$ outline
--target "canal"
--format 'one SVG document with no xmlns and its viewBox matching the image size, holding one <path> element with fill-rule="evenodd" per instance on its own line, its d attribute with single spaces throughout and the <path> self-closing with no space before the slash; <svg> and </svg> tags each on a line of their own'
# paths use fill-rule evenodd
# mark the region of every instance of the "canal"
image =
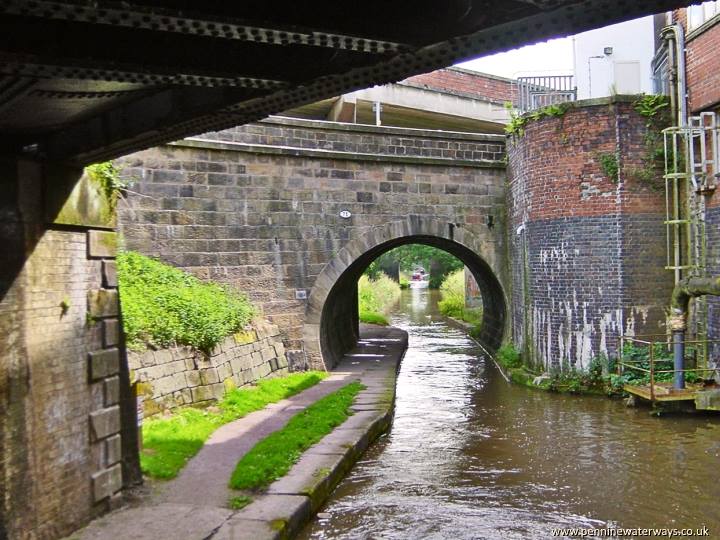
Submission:
<svg viewBox="0 0 720 540">
<path fill-rule="evenodd" d="M 448 326 L 436 310 L 436 291 L 407 291 L 392 316 L 392 324 L 409 332 L 410 345 L 399 372 L 395 418 L 391 431 L 373 446 L 342 483 L 319 515 L 299 537 L 305 539 L 510 539 L 549 538 L 554 527 L 709 527 L 711 538 L 720 538 L 720 419 L 707 415 L 651 417 L 645 408 L 626 408 L 621 401 L 597 397 L 578 397 L 553 394 L 508 384 L 494 365 L 463 333 Z"/>
</svg>

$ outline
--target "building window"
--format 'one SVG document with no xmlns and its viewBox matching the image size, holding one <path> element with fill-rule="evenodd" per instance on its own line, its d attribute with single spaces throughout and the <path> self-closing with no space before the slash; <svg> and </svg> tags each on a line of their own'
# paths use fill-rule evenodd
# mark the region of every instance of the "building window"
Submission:
<svg viewBox="0 0 720 540">
<path fill-rule="evenodd" d="M 702 4 L 690 6 L 687 8 L 688 30 L 696 29 L 707 21 L 720 13 L 720 0 L 704 2 Z"/>
</svg>

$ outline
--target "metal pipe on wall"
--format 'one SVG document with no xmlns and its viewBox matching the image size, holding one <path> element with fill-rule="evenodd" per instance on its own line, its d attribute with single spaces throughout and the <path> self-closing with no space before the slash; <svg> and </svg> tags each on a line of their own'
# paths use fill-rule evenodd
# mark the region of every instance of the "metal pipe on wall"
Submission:
<svg viewBox="0 0 720 540">
<path fill-rule="evenodd" d="M 677 98 L 677 116 L 678 126 L 683 127 L 687 125 L 687 96 L 685 66 L 685 39 L 683 27 L 677 23 L 664 27 L 661 33 L 662 37 L 668 42 L 669 62 L 675 76 L 676 87 L 675 91 Z M 671 33 L 672 37 L 668 37 Z M 671 95 L 671 99 L 675 96 Z"/>
<path fill-rule="evenodd" d="M 673 336 L 674 368 L 675 372 L 674 383 L 674 388 L 681 389 L 685 387 L 685 378 L 684 371 L 677 371 L 684 369 L 684 361 L 685 337 L 690 299 L 707 295 L 720 296 L 720 277 L 687 277 L 677 283 L 673 291 L 671 302 L 671 311 L 670 324 Z"/>
</svg>

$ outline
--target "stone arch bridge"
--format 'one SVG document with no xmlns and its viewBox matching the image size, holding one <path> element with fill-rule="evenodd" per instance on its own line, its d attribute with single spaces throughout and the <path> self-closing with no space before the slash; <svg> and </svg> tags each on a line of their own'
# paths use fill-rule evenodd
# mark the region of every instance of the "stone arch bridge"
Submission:
<svg viewBox="0 0 720 540">
<path fill-rule="evenodd" d="M 490 344 L 499 343 L 507 324 L 507 275 L 505 251 L 505 173 L 503 136 L 369 126 L 273 117 L 263 122 L 188 139 L 123 158 L 123 174 L 135 183 L 120 211 L 120 230 L 125 247 L 158 257 L 199 276 L 229 284 L 246 293 L 283 332 L 290 357 L 297 367 L 332 368 L 339 355 L 353 346 L 358 333 L 356 281 L 366 266 L 383 252 L 404 243 L 423 243 L 436 246 L 460 257 L 477 277 L 485 303 L 485 338 Z"/>
</svg>

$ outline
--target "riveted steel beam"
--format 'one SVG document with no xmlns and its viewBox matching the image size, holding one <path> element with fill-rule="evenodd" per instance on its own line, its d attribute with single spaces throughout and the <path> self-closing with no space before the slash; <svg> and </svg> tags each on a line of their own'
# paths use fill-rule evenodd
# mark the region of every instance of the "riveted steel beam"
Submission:
<svg viewBox="0 0 720 540">
<path fill-rule="evenodd" d="M 36 79 L 24 77 L 15 77 L 11 76 L 5 77 L 0 76 L 0 111 L 4 110 L 31 92 L 36 83 Z"/>
<path fill-rule="evenodd" d="M 424 73 L 483 54 L 487 54 L 550 38 L 563 36 L 689 4 L 691 0 L 607 0 L 600 2 L 585 0 L 562 5 L 562 7 L 488 27 L 407 53 L 392 56 L 380 62 L 313 79 L 301 84 L 295 84 L 269 94 L 241 100 L 226 101 L 207 114 L 195 114 L 185 113 L 180 121 L 171 121 L 180 117 L 177 111 L 161 129 L 144 131 L 137 126 L 125 126 L 122 136 L 109 130 L 94 130 L 95 138 L 86 137 L 88 122 L 99 123 L 97 119 L 70 126 L 60 134 L 54 135 L 45 140 L 44 148 L 46 155 L 53 159 L 69 159 L 82 164 L 109 158 L 199 133 L 223 129 L 263 118 L 268 115 L 357 89 L 399 80 L 418 73 Z"/>
<path fill-rule="evenodd" d="M 64 79 L 121 82 L 148 85 L 163 85 L 221 87 L 233 87 L 267 89 L 275 89 L 285 86 L 288 82 L 249 77 L 220 76 L 215 74 L 173 72 L 157 68 L 146 71 L 141 71 L 131 68 L 110 68 L 79 59 L 57 59 L 50 63 L 37 63 L 0 55 L 0 73 L 17 77 L 41 79 Z"/>
<path fill-rule="evenodd" d="M 45 0 L 4 0 L 0 6 L 0 14 L 15 15 L 122 27 L 160 32 L 167 32 L 285 46 L 290 45 L 301 45 L 350 50 L 375 54 L 395 53 L 410 49 L 409 45 L 365 37 L 295 28 L 273 28 L 227 19 L 214 19 L 180 16 L 167 10 L 156 8 L 146 8 L 136 5 L 125 7 L 98 6 L 93 3 L 76 3 Z"/>
</svg>

